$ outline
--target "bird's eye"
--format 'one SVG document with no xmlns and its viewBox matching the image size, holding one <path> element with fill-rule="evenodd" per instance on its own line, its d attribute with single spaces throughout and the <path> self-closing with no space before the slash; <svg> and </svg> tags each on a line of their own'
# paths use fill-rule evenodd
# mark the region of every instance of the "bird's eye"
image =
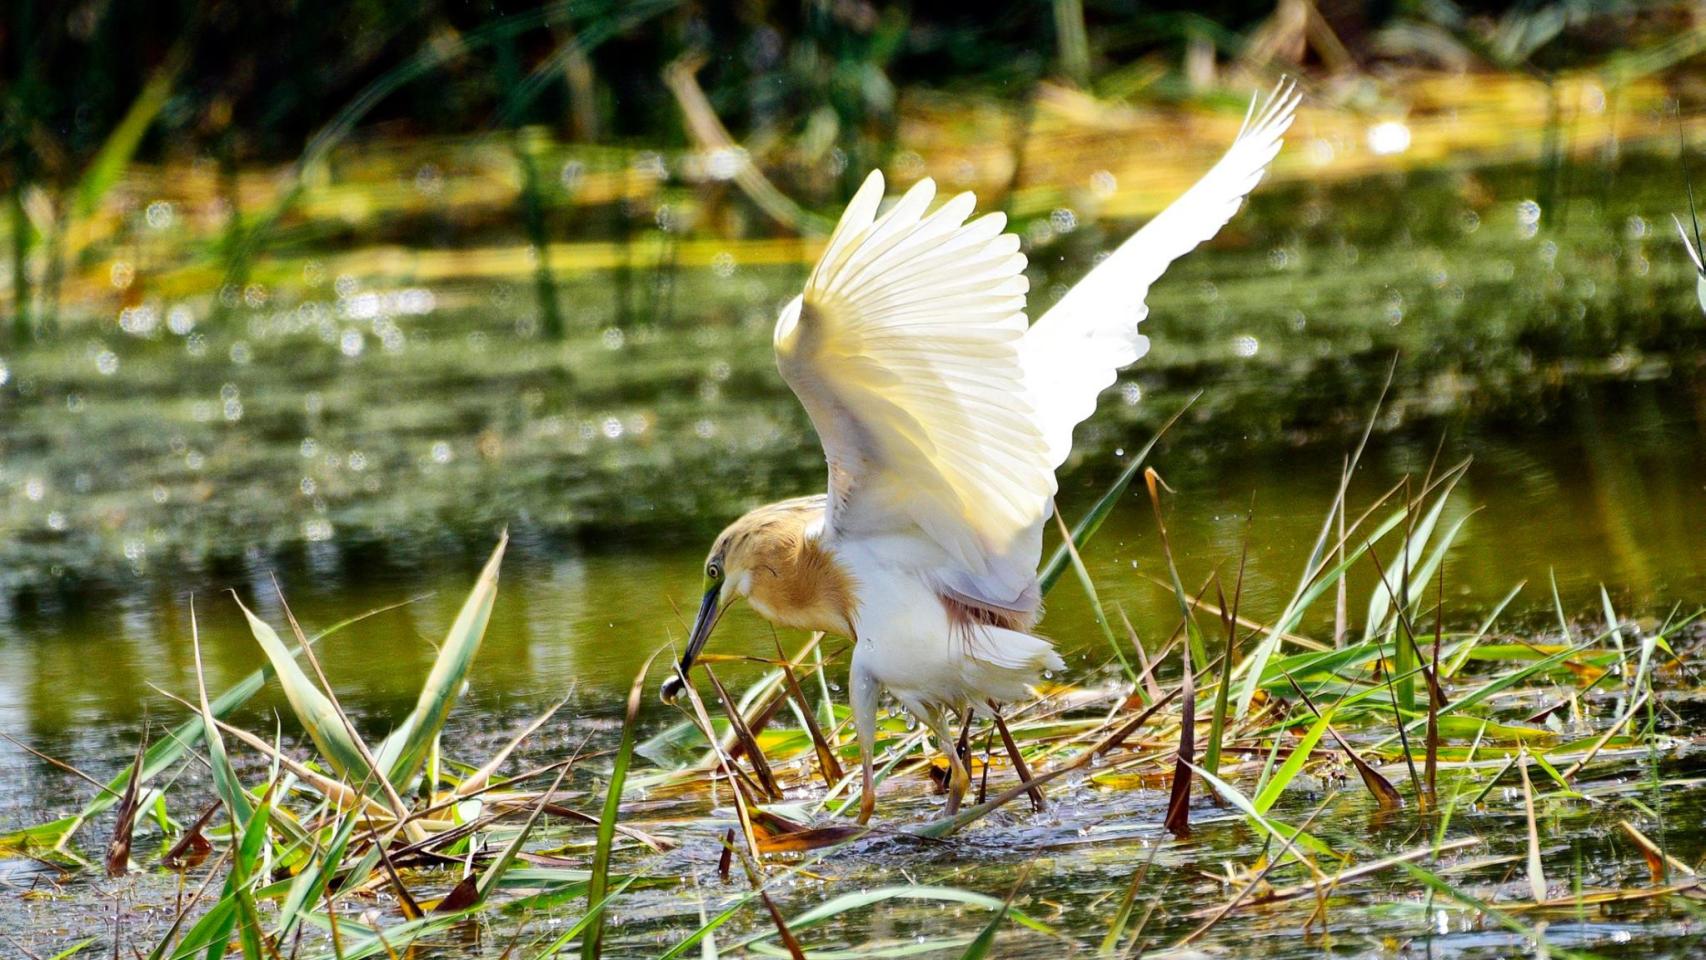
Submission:
<svg viewBox="0 0 1706 960">
<path fill-rule="evenodd" d="M 722 580 L 723 572 L 718 563 L 709 563 L 706 569 L 706 574 L 707 578 L 713 581 Z"/>
</svg>

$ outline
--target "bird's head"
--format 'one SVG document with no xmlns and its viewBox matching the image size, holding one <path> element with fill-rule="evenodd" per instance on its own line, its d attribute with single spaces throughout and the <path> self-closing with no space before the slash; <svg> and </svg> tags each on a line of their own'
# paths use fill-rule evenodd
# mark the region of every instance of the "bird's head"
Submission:
<svg viewBox="0 0 1706 960">
<path fill-rule="evenodd" d="M 751 588 L 753 568 L 762 563 L 760 555 L 773 534 L 770 525 L 763 521 L 763 509 L 745 515 L 727 527 L 716 539 L 706 559 L 703 570 L 702 597 L 678 671 L 665 680 L 660 695 L 666 703 L 673 702 L 683 692 L 685 676 L 702 650 L 725 609 L 737 598 L 746 596 Z"/>
</svg>

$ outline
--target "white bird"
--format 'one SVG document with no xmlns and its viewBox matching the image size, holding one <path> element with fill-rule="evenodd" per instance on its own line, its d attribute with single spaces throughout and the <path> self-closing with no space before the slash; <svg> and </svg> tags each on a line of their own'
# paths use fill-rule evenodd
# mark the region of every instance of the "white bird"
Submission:
<svg viewBox="0 0 1706 960">
<path fill-rule="evenodd" d="M 1094 411 L 1098 394 L 1150 346 L 1140 329 L 1148 289 L 1171 262 L 1210 238 L 1234 215 L 1278 151 L 1300 96 L 1285 82 L 1259 107 L 1254 100 L 1237 140 L 1205 176 L 1092 270 L 1035 323 L 1027 326 L 1025 260 L 999 212 L 967 222 L 976 198 L 964 192 L 929 213 L 935 185 L 925 178 L 879 216 L 885 181 L 872 171 L 845 211 L 801 294 L 782 310 L 773 335 L 780 373 L 804 405 L 823 444 L 829 472 L 828 494 L 782 501 L 750 511 L 719 534 L 706 561 L 703 599 L 677 674 L 664 683 L 663 698 L 672 702 L 723 611 L 739 597 L 773 623 L 849 637 L 854 642 L 849 687 L 864 776 L 860 821 L 867 821 L 874 807 L 873 746 L 879 695 L 884 690 L 928 725 L 950 762 L 949 812 L 956 810 L 970 780 L 953 747 L 946 713 L 1023 697 L 1044 671 L 1064 668 L 1050 642 L 1029 633 L 1041 611 L 1037 574 L 1044 523 L 1052 515 L 1057 470 L 1070 453 L 1073 428 Z"/>
</svg>

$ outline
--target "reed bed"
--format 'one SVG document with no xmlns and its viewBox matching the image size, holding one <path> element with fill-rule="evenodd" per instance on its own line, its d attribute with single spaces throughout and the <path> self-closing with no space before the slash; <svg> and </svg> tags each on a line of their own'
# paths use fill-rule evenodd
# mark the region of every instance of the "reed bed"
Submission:
<svg viewBox="0 0 1706 960">
<path fill-rule="evenodd" d="M 174 691 L 185 717 L 108 783 L 89 778 L 90 798 L 77 813 L 0 838 L 0 852 L 38 860 L 62 885 L 98 873 L 177 872 L 182 887 L 173 916 L 147 945 L 114 933 L 114 952 L 150 958 L 395 957 L 481 929 L 528 929 L 518 918 L 580 902 L 574 922 L 506 942 L 502 956 L 607 956 L 606 922 L 640 891 L 677 888 L 702 900 L 703 923 L 658 954 L 811 956 L 814 927 L 897 900 L 951 903 L 982 917 L 919 947 L 984 957 L 1010 934 L 1071 939 L 1044 919 L 1020 877 L 1005 896 L 909 882 L 831 894 L 807 911 L 785 916 L 773 895 L 839 856 L 874 857 L 898 845 L 976 851 L 980 829 L 1040 815 L 1066 789 L 1104 799 L 1154 796 L 1150 853 L 1119 896 L 1107 898 L 1098 952 L 1129 957 L 1169 946 L 1146 930 L 1189 926 L 1170 946 L 1186 948 L 1243 911 L 1330 937 L 1335 899 L 1368 882 L 1544 944 L 1546 918 L 1657 898 L 1700 910 L 1699 867 L 1670 853 L 1656 797 L 1697 782 L 1664 779 L 1658 759 L 1681 744 L 1661 731 L 1670 692 L 1686 689 L 1698 648 L 1694 613 L 1641 625 L 1604 604 L 1598 628 L 1559 619 L 1556 636 L 1515 638 L 1496 629 L 1504 603 L 1469 629 L 1450 628 L 1448 554 L 1462 523 L 1441 520 L 1467 463 L 1439 468 L 1389 490 L 1352 494 L 1359 444 L 1289 603 L 1265 623 L 1240 608 L 1242 557 L 1233 556 L 1189 589 L 1164 534 L 1171 496 L 1147 461 L 1153 441 L 1063 538 L 1042 574 L 1050 590 L 1072 580 L 1101 608 L 1079 554 L 1141 475 L 1162 534 L 1162 563 L 1180 611 L 1175 631 L 1146 645 L 1104 617 L 1105 667 L 1049 681 L 1034 700 L 967 717 L 958 744 L 975 776 L 972 803 L 952 818 L 936 814 L 947 765 L 903 717 L 891 714 L 879 730 L 879 817 L 870 827 L 855 824 L 857 771 L 848 713 L 833 694 L 842 641 L 813 636 L 765 661 L 765 674 L 736 693 L 717 676 L 730 658 L 704 657 L 678 722 L 640 741 L 656 657 L 635 677 L 611 751 L 573 754 L 525 770 L 513 756 L 540 729 L 573 725 L 554 705 L 477 763 L 444 742 L 444 723 L 471 669 L 500 586 L 501 539 L 444 640 L 415 707 L 377 744 L 360 737 L 313 650 L 361 628 L 359 618 L 309 637 L 286 610 L 285 632 L 243 609 L 269 665 L 229 691 Z M 1548 824 L 1583 815 L 1600 819 L 1650 867 L 1646 885 L 1595 886 L 1547 845 Z M 1224 876 L 1222 902 L 1165 902 L 1144 883 L 1155 855 L 1166 843 Z M 1315 818 L 1347 797 L 1374 823 L 1409 837 L 1402 849 L 1323 840 Z M 227 718 L 267 683 L 280 685 L 307 742 L 235 727 Z M 1264 850 L 1254 862 L 1221 865 L 1189 840 L 1201 822 L 1239 820 Z M 1489 853 L 1490 837 L 1462 827 L 1467 812 L 1504 806 L 1526 838 L 1523 856 Z M 715 852 L 722 889 L 688 891 L 675 847 L 690 839 Z M 1373 568 L 1378 586 L 1365 598 L 1346 597 L 1346 573 Z M 1279 819 L 1299 790 L 1323 798 L 1311 813 Z M 152 855 L 133 843 L 144 827 L 162 840 Z M 205 769 L 213 795 L 179 784 Z M 93 938 L 71 944 L 60 957 L 92 949 Z M 718 936 L 737 917 L 745 934 Z"/>
</svg>

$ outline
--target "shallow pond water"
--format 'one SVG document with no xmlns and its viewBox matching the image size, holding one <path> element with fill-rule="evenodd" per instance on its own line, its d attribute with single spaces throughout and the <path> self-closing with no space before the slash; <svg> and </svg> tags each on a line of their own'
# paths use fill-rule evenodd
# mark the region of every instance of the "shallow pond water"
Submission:
<svg viewBox="0 0 1706 960">
<path fill-rule="evenodd" d="M 770 365 L 769 323 L 804 274 L 803 262 L 741 264 L 738 244 L 703 265 L 654 260 L 559 279 L 568 327 L 560 340 L 544 334 L 527 275 L 417 277 L 408 265 L 345 272 L 361 245 L 288 248 L 221 310 L 205 299 L 146 298 L 123 313 L 71 321 L 58 340 L 4 356 L 0 392 L 0 729 L 104 775 L 125 762 L 143 718 L 175 717 L 195 678 L 186 640 L 193 595 L 212 688 L 226 687 L 262 662 L 225 590 L 282 622 L 275 581 L 309 629 L 404 600 L 328 643 L 323 658 L 345 704 L 374 732 L 411 701 L 441 636 L 500 528 L 513 536 L 494 617 L 453 730 L 470 745 L 565 694 L 571 701 L 550 743 L 606 736 L 632 672 L 655 648 L 683 637 L 708 539 L 745 506 L 819 487 L 822 461 L 804 417 Z M 1447 625 L 1473 625 L 1524 582 L 1497 629 L 1529 636 L 1557 630 L 1552 582 L 1566 619 L 1602 622 L 1601 585 L 1620 614 L 1652 622 L 1706 599 L 1706 336 L 1685 256 L 1668 223 L 1682 196 L 1671 160 L 1631 155 L 1539 203 L 1533 168 L 1442 171 L 1264 193 L 1222 239 L 1171 272 L 1152 300 L 1153 354 L 1109 391 L 1063 476 L 1060 509 L 1077 517 L 1160 424 L 1199 390 L 1204 393 L 1149 457 L 1171 487 L 1169 529 L 1186 581 L 1235 566 L 1248 528 L 1247 616 L 1272 618 L 1290 593 L 1395 353 L 1395 382 L 1353 488 L 1353 506 L 1438 464 L 1474 458 L 1441 524 L 1464 523 L 1446 564 Z M 1161 791 L 1112 796 L 1078 786 L 1047 819 L 1002 821 L 941 849 L 871 841 L 831 861 L 784 904 L 800 910 L 834 891 L 911 876 L 1003 896 L 1025 860 L 1046 876 L 1030 902 L 1087 949 L 1101 933 L 1088 923 L 1160 838 Z M 1126 613 L 1143 642 L 1158 646 L 1176 622 L 1148 500 L 1134 489 L 1084 555 L 1107 609 Z M 1348 955 L 1506 956 L 1521 939 L 1370 889 L 1346 905 L 1359 919 L 1329 946 Z M 1553 920 L 1552 938 L 1614 956 L 1689 956 L 1696 915 L 1655 906 Z M 64 810 L 86 786 L 0 742 L 0 830 Z M 1158 855 L 1158 882 L 1178 900 L 1222 896 L 1206 865 L 1254 858 L 1253 838 L 1229 817 L 1203 829 L 1190 856 Z M 1035 299 L 1046 303 L 1127 225 L 1088 224 L 1059 235 L 1030 230 Z M 1066 650 L 1073 675 L 1094 675 L 1111 656 L 1070 576 L 1054 590 L 1043 630 Z M 642 895 L 623 917 L 625 949 L 654 954 L 698 920 L 678 891 Z M 848 944 L 906 941 L 953 923 L 975 933 L 981 914 L 934 906 L 896 909 L 837 933 Z M 1303 956 L 1328 947 L 1254 911 L 1209 943 L 1211 955 Z M 1401 828 L 1365 837 L 1366 798 L 1344 796 L 1330 814 L 1334 837 L 1391 850 L 1418 842 Z M 651 869 L 710 882 L 717 834 L 704 831 Z M 766 655 L 772 632 L 744 611 L 719 630 L 716 650 Z M 1699 825 L 1704 800 L 1697 787 L 1654 799 L 1669 823 Z M 61 901 L 8 898 L 0 923 L 51 923 Z M 103 925 L 114 885 L 92 884 L 70 898 L 89 909 L 64 927 Z M 1557 834 L 1574 854 L 1593 862 L 1600 822 L 1584 817 Z M 1644 867 L 1615 858 L 1599 864 L 1606 884 L 1626 881 Z M 268 691 L 244 715 L 265 727 L 283 699 Z M 1706 840 L 1694 827 L 1671 834 L 1692 863 Z M 1666 777 L 1698 776 L 1697 757 L 1668 757 Z M 1013 947 L 1047 952 L 1060 942 L 1016 932 Z M 136 902 L 169 902 L 169 888 L 143 880 Z M 451 957 L 502 950 L 475 933 Z M 1157 919 L 1160 943 L 1189 929 L 1178 916 Z M 649 705 L 642 721 L 653 731 L 675 716 Z M 1366 597 L 1370 568 L 1353 575 L 1352 597 Z M 896 810 L 896 817 L 925 816 L 930 800 Z"/>
</svg>

